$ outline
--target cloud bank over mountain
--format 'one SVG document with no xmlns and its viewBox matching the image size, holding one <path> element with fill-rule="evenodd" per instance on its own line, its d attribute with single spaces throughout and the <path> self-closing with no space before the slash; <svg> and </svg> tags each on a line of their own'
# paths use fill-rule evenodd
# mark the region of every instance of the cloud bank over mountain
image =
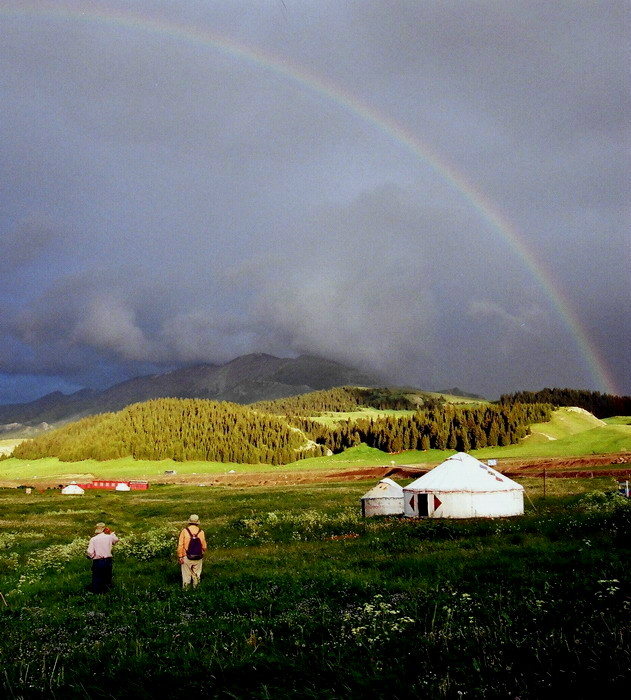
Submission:
<svg viewBox="0 0 631 700">
<path fill-rule="evenodd" d="M 172 2 L 84 2 L 20 3 L 0 0 L 0 34 L 3 186 L 0 197 L 0 402 L 27 401 L 50 390 L 108 386 L 128 377 L 200 362 L 222 363 L 249 352 L 320 355 L 428 389 L 454 385 L 488 396 L 519 389 L 565 386 L 631 393 L 628 351 L 629 248 L 629 40 L 626 2 L 472 2 L 464 4 L 401 2 Z"/>
</svg>

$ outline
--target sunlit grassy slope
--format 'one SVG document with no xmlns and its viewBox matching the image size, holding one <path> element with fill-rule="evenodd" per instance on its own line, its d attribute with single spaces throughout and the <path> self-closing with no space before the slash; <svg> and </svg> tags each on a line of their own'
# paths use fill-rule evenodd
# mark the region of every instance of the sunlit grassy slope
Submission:
<svg viewBox="0 0 631 700">
<path fill-rule="evenodd" d="M 621 423 L 610 423 L 598 419 L 588 412 L 574 408 L 561 408 L 555 411 L 550 422 L 531 425 L 531 434 L 518 444 L 500 448 L 489 448 L 473 453 L 485 457 L 500 454 L 505 457 L 517 457 L 578 456 L 582 455 L 616 453 L 631 450 L 631 426 Z"/>
<path fill-rule="evenodd" d="M 608 418 L 604 419 L 604 423 L 611 425 L 627 425 L 627 426 L 631 425 L 631 416 L 615 416 Z"/>
<path fill-rule="evenodd" d="M 377 409 L 368 407 L 357 411 L 336 411 L 324 412 L 313 419 L 324 424 L 331 426 L 337 423 L 344 422 L 348 420 L 355 421 L 362 419 L 375 419 L 386 416 L 409 416 L 414 414 L 414 411 L 410 410 Z"/>
<path fill-rule="evenodd" d="M 129 458 L 100 462 L 92 460 L 70 463 L 61 462 L 55 458 L 26 461 L 14 459 L 0 461 L 0 481 L 20 479 L 36 484 L 38 480 L 56 478 L 62 483 L 100 478 L 143 478 L 154 480 L 164 476 L 166 470 L 175 470 L 178 475 L 226 474 L 233 470 L 238 473 L 275 472 L 322 469 L 333 470 L 363 466 L 412 465 L 434 465 L 451 455 L 454 451 L 407 451 L 397 454 L 387 454 L 375 449 L 362 445 L 333 456 L 307 459 L 280 467 L 203 462 L 139 461 Z M 471 454 L 480 458 L 541 457 L 555 457 L 615 453 L 631 451 L 631 418 L 619 417 L 602 421 L 581 409 L 559 408 L 548 423 L 536 424 L 531 427 L 532 434 L 516 445 L 475 450 Z"/>
<path fill-rule="evenodd" d="M 358 410 L 345 412 L 339 411 L 335 411 L 323 412 L 314 419 L 328 425 L 332 425 L 342 421 L 377 418 L 385 416 L 407 416 L 411 415 L 415 412 L 411 410 L 403 410 L 381 409 L 370 407 L 365 407 Z M 406 395 L 413 401 L 417 398 L 422 406 L 422 399 L 429 397 L 442 398 L 448 403 L 454 405 L 466 405 L 469 407 L 491 403 L 482 399 L 475 399 L 447 394 L 441 394 L 433 392 L 423 392 L 423 395 L 415 397 L 413 393 Z"/>
</svg>

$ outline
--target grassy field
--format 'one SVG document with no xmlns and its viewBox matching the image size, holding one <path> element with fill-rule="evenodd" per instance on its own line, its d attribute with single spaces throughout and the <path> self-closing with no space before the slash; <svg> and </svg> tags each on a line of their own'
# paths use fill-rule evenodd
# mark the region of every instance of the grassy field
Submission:
<svg viewBox="0 0 631 700">
<path fill-rule="evenodd" d="M 603 419 L 603 423 L 604 422 L 609 425 L 624 425 L 631 426 L 631 416 L 615 416 L 609 418 Z"/>
<path fill-rule="evenodd" d="M 357 411 L 348 411 L 324 412 L 313 419 L 317 421 L 330 426 L 349 420 L 354 421 L 362 419 L 374 419 L 389 416 L 411 416 L 415 412 L 411 410 L 385 410 L 373 408 L 367 408 Z"/>
<path fill-rule="evenodd" d="M 629 617 L 631 610 L 629 579 L 631 503 L 613 494 L 616 482 L 608 477 L 551 482 L 544 500 L 540 479 L 526 480 L 526 512 L 523 517 L 497 520 L 421 521 L 399 518 L 361 519 L 358 500 L 373 483 L 360 482 L 245 489 L 156 486 L 145 492 L 92 492 L 80 497 L 63 497 L 54 490 L 28 495 L 20 489 L 0 489 L 0 695 L 7 698 L 127 698 L 178 697 L 185 694 L 217 698 L 472 698 L 538 700 L 568 695 L 574 698 L 624 698 L 630 678 Z M 209 545 L 201 586 L 195 591 L 180 591 L 175 539 L 190 512 L 199 512 Z M 109 523 L 122 539 L 115 548 L 114 589 L 102 597 L 88 593 L 89 563 L 83 555 L 96 521 Z"/>
<path fill-rule="evenodd" d="M 343 412 L 342 411 L 332 412 L 323 412 L 313 419 L 328 425 L 333 425 L 342 421 L 377 418 L 387 416 L 409 416 L 414 414 L 414 411 L 410 410 L 379 409 L 371 407 L 366 407 L 360 410 Z M 423 395 L 438 398 L 443 398 L 448 403 L 454 405 L 466 405 L 470 407 L 489 404 L 489 401 L 482 399 L 475 399 L 448 394 L 441 394 L 434 392 L 423 392 Z"/>
</svg>

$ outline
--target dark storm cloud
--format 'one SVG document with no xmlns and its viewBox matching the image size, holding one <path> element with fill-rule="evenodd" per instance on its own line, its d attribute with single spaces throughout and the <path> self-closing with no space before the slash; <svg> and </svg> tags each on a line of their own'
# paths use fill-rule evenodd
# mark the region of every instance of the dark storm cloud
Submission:
<svg viewBox="0 0 631 700">
<path fill-rule="evenodd" d="M 46 252 L 53 250 L 58 242 L 59 235 L 51 221 L 45 215 L 31 214 L 10 227 L 8 229 L 0 240 L 0 270 L 7 272 L 13 269 L 22 267 L 36 260 Z"/>
<path fill-rule="evenodd" d="M 619 391 L 631 391 L 625 348 L 630 329 L 628 315 L 618 312 L 629 299 L 628 205 L 629 35 L 627 2 L 458 2 L 244 2 L 53 2 L 27 13 L 21 4 L 0 1 L 1 147 L 4 185 L 0 193 L 0 371 L 12 376 L 0 400 L 15 396 L 20 381 L 31 399 L 34 377 L 42 376 L 42 389 L 106 384 L 140 373 L 203 361 L 222 362 L 248 352 L 315 353 L 381 372 L 392 380 L 431 388 L 458 385 L 487 395 L 548 384 L 604 389 L 602 372 L 610 373 Z M 596 370 L 549 294 L 555 288 L 567 300 L 606 365 Z M 458 189 L 426 159 L 400 141 L 393 123 L 451 164 L 463 184 Z M 490 210 L 499 210 L 516 233 L 500 232 L 490 219 Z M 516 234 L 541 269 L 531 269 L 509 236 Z M 224 47 L 200 40 L 204 36 L 217 36 Z M 357 104 L 374 110 L 368 120 Z"/>
</svg>

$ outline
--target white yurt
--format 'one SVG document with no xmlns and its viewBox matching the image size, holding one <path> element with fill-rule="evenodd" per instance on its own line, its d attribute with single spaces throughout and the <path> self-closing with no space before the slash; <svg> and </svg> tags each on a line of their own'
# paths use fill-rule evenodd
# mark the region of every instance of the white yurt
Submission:
<svg viewBox="0 0 631 700">
<path fill-rule="evenodd" d="M 68 485 L 62 488 L 61 493 L 65 495 L 83 495 L 85 490 L 73 481 Z"/>
<path fill-rule="evenodd" d="M 403 494 L 403 489 L 399 484 L 388 478 L 384 478 L 361 498 L 362 517 L 367 517 L 379 515 L 402 515 L 404 511 Z"/>
<path fill-rule="evenodd" d="M 409 517 L 453 518 L 498 517 L 521 515 L 524 511 L 524 490 L 522 486 L 473 457 L 463 452 L 456 454 L 404 488 L 404 514 Z"/>
</svg>

